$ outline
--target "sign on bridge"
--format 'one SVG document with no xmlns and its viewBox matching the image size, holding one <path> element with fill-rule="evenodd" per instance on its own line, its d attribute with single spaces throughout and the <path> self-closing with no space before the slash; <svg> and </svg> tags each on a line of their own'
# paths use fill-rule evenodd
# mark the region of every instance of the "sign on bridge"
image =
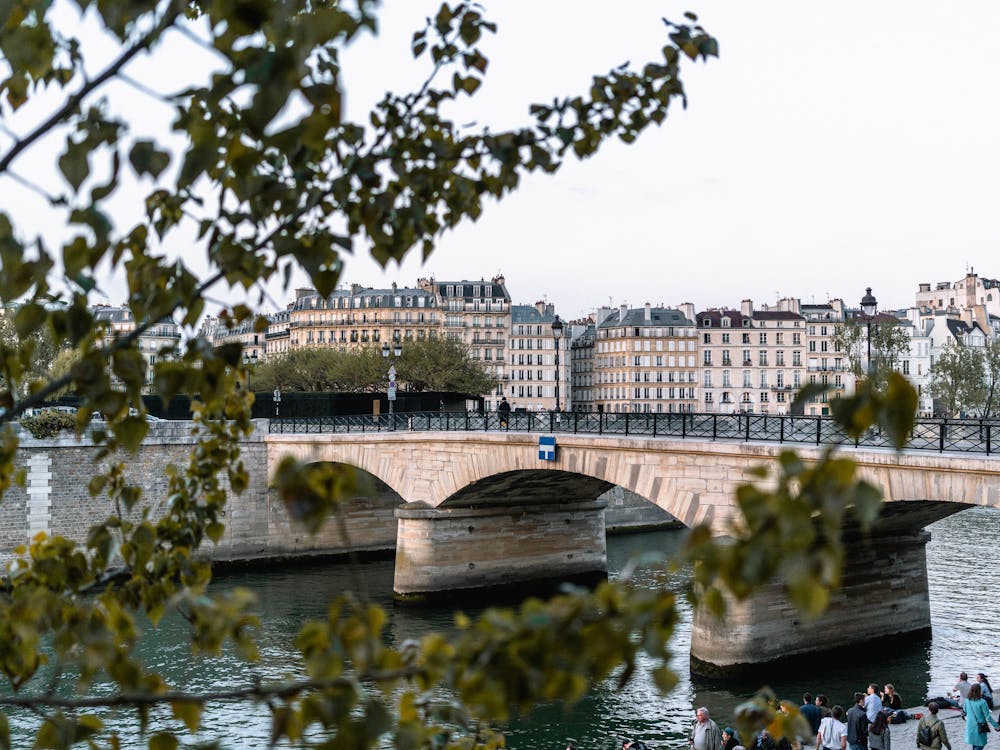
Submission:
<svg viewBox="0 0 1000 750">
<path fill-rule="evenodd" d="M 555 436 L 539 436 L 539 444 L 538 457 L 540 460 L 555 461 L 556 453 L 556 441 Z"/>
</svg>

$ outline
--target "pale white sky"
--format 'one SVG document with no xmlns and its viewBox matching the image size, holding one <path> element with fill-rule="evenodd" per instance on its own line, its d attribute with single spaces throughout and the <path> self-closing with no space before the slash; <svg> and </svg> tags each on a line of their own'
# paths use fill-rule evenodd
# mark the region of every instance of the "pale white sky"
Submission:
<svg viewBox="0 0 1000 750">
<path fill-rule="evenodd" d="M 563 317 L 576 317 L 599 305 L 694 302 L 697 308 L 774 300 L 780 295 L 818 301 L 837 296 L 854 305 L 870 285 L 884 308 L 910 305 L 918 282 L 955 281 L 971 266 L 983 276 L 1000 276 L 997 243 L 1000 232 L 1000 66 L 994 40 L 1000 28 L 1000 4 L 990 2 L 844 1 L 836 3 L 796 0 L 769 3 L 623 0 L 614 3 L 550 0 L 491 0 L 483 3 L 500 30 L 483 45 L 491 63 L 486 82 L 472 105 L 454 113 L 458 122 L 473 120 L 500 128 L 526 122 L 529 103 L 587 91 L 590 76 L 628 60 L 638 64 L 657 57 L 667 34 L 660 17 L 678 18 L 691 9 L 720 41 L 721 59 L 686 66 L 688 109 L 674 108 L 664 124 L 630 146 L 613 143 L 582 164 L 572 159 L 557 176 L 532 176 L 503 204 L 490 203 L 481 219 L 442 238 L 435 254 L 423 265 L 417 254 L 383 273 L 368 257 L 349 258 L 343 280 L 367 285 L 412 284 L 418 276 L 477 279 L 503 273 L 515 302 L 553 301 Z M 355 46 L 345 57 L 348 116 L 358 120 L 383 90 L 413 86 L 422 76 L 408 61 L 409 36 L 440 3 L 423 0 L 389 0 L 383 5 L 381 37 Z M 0 204 L 17 203 L 22 227 L 44 233 L 45 214 L 34 201 L 17 196 L 10 181 L 0 181 Z M 156 105 L 143 105 L 143 117 L 156 118 Z"/>
</svg>

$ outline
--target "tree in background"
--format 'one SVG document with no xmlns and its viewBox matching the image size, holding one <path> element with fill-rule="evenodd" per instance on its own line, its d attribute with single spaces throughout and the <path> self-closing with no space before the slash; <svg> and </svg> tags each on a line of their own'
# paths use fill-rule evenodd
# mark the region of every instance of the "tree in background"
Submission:
<svg viewBox="0 0 1000 750">
<path fill-rule="evenodd" d="M 950 340 L 930 369 L 928 389 L 935 402 L 935 413 L 940 413 L 944 416 L 958 416 L 963 413 L 982 414 L 987 410 L 987 394 L 991 391 L 992 383 L 987 383 L 986 353 L 978 348 L 965 346 Z"/>
<path fill-rule="evenodd" d="M 984 353 L 984 376 L 985 382 L 984 403 L 982 411 L 983 418 L 995 418 L 1000 410 L 1000 337 L 996 337 L 987 343 Z"/>
<path fill-rule="evenodd" d="M 42 327 L 31 330 L 19 330 L 16 324 L 16 307 L 5 307 L 0 314 L 0 346 L 6 349 L 21 351 L 23 359 L 24 375 L 25 380 L 36 380 L 44 378 L 48 372 L 57 353 L 56 347 L 47 328 Z"/>
<path fill-rule="evenodd" d="M 435 337 L 419 341 L 406 341 L 397 364 L 398 378 L 407 391 L 447 391 L 477 395 L 491 392 L 497 386 L 497 381 L 479 362 L 471 357 L 470 347 L 460 341 L 446 337 Z"/>
<path fill-rule="evenodd" d="M 148 498 L 127 479 L 126 465 L 149 429 L 141 414 L 146 365 L 136 342 L 155 322 L 169 317 L 192 332 L 203 316 L 207 297 L 235 288 L 251 292 L 301 266 L 322 296 L 339 283 L 345 250 L 367 250 L 384 265 L 417 247 L 426 257 L 443 231 L 482 214 L 485 198 L 503 198 L 531 171 L 555 172 L 569 155 L 585 159 L 610 139 L 632 142 L 684 98 L 680 62 L 716 56 L 718 44 L 691 17 L 668 27 L 661 57 L 637 68 L 624 65 L 592 78 L 581 93 L 533 106 L 525 125 L 507 131 L 453 124 L 442 111 L 453 99 L 474 95 L 488 66 L 479 41 L 496 30 L 475 3 L 446 4 L 412 37 L 412 55 L 428 77 L 412 92 L 388 93 L 357 122 L 344 119 L 341 105 L 346 86 L 339 51 L 378 24 L 374 3 L 179 0 L 79 3 L 104 33 L 95 52 L 68 3 L 13 3 L 0 23 L 4 128 L 0 137 L 0 176 L 5 196 L 44 196 L 70 230 L 54 253 L 5 201 L 0 208 L 0 303 L 14 304 L 16 341 L 0 341 L 0 493 L 23 478 L 15 465 L 19 436 L 11 421 L 67 387 L 83 399 L 76 423 L 96 444 L 95 475 L 82 491 L 107 500 L 108 516 L 79 540 L 41 534 L 15 552 L 0 599 L 0 708 L 32 711 L 36 747 L 119 746 L 119 724 L 105 724 L 100 709 L 134 712 L 145 729 L 152 707 L 164 706 L 193 733 L 207 704 L 223 698 L 272 717 L 271 742 L 349 748 L 499 747 L 503 740 L 492 727 L 543 702 L 579 700 L 596 680 L 629 680 L 642 653 L 651 657 L 660 689 L 672 687 L 669 640 L 678 615 L 673 595 L 618 582 L 458 623 L 457 631 L 394 647 L 382 637 L 386 613 L 354 592 L 330 602 L 327 619 L 305 623 L 296 638 L 304 669 L 297 678 L 199 690 L 170 684 L 137 657 L 137 642 L 150 636 L 139 617 L 156 624 L 168 608 L 179 611 L 190 626 L 191 648 L 209 659 L 226 645 L 250 662 L 258 659 L 252 594 L 241 589 L 224 596 L 210 593 L 211 566 L 198 553 L 223 538 L 227 497 L 248 485 L 239 444 L 253 429 L 241 347 L 191 338 L 155 362 L 152 391 L 167 401 L 181 393 L 193 395 L 190 459 L 168 475 L 164 496 Z M 725 591 L 741 598 L 775 577 L 807 615 L 819 612 L 838 583 L 843 552 L 837 532 L 848 509 L 865 525 L 878 514 L 880 495 L 830 450 L 807 465 L 789 453 L 761 487 L 741 490 L 732 544 L 716 543 L 707 526 L 693 529 L 683 559 L 695 563 L 691 597 L 720 612 Z M 350 468 L 284 458 L 269 479 L 293 521 L 315 531 L 356 492 Z M 215 68 L 162 92 L 133 61 L 178 39 L 210 53 Z M 848 409 L 845 430 L 854 435 L 878 418 L 898 445 L 911 426 L 915 395 L 890 374 L 887 394 L 858 394 L 878 408 Z M 123 274 L 136 330 L 114 337 L 87 309 L 106 272 Z M 28 335 L 39 330 L 76 351 L 68 374 L 36 377 Z M 138 116 L 135 94 L 172 108 L 171 135 L 131 130 L 151 118 Z M 776 737 L 791 731 L 796 714 L 768 708 L 745 716 L 745 730 L 766 725 Z M 61 188 L 34 169 L 54 143 Z M 175 731 L 162 728 L 147 738 L 154 750 L 178 747 Z M 240 303 L 222 311 L 222 321 L 245 322 L 255 312 Z M 47 660 L 51 671 L 42 690 L 29 689 Z M 11 745 L 6 715 L 0 712 L 0 748 Z M 204 256 L 167 257 L 171 242 Z"/>
<path fill-rule="evenodd" d="M 279 386 L 284 391 L 321 392 L 384 392 L 387 386 L 390 360 L 382 355 L 380 345 L 374 344 L 344 352 L 329 348 L 299 348 L 271 358 L 256 367 L 253 378 L 253 390 L 270 391 Z M 424 391 L 449 391 L 479 395 L 488 392 L 496 386 L 496 381 L 479 362 L 471 358 L 469 347 L 461 342 L 442 337 L 407 341 L 403 344 L 401 356 L 393 360 L 397 368 L 397 379 L 402 390 L 417 392 Z"/>
<path fill-rule="evenodd" d="M 313 392 L 372 392 L 385 389 L 380 385 L 385 376 L 382 358 L 375 345 L 349 352 L 342 352 L 336 349 L 320 347 L 299 348 L 271 357 L 256 366 L 253 377 L 252 388 L 256 391 L 270 391 L 280 387 L 282 391 Z"/>
<path fill-rule="evenodd" d="M 889 315 L 882 314 L 875 317 L 871 326 L 871 365 L 874 375 L 874 384 L 877 389 L 885 388 L 889 373 L 900 370 L 902 358 L 909 352 L 911 339 L 897 319 Z M 868 322 L 861 318 L 851 318 L 835 325 L 831 341 L 835 351 L 841 351 L 846 355 L 849 369 L 857 381 L 868 377 Z"/>
</svg>

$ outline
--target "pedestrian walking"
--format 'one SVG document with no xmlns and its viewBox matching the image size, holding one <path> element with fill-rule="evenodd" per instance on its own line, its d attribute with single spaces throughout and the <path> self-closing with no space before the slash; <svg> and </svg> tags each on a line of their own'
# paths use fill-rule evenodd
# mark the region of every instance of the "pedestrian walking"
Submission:
<svg viewBox="0 0 1000 750">
<path fill-rule="evenodd" d="M 927 705 L 928 711 L 919 721 L 917 728 L 917 745 L 920 750 L 939 750 L 943 747 L 947 750 L 951 750 L 951 745 L 949 741 L 944 723 L 938 717 L 939 706 L 936 702 L 932 701 Z"/>
<path fill-rule="evenodd" d="M 987 741 L 990 726 L 999 731 L 998 724 L 993 718 L 986 701 L 982 697 L 982 691 L 979 683 L 973 683 L 963 704 L 963 712 L 966 720 L 965 741 L 975 750 L 982 750 Z"/>
</svg>

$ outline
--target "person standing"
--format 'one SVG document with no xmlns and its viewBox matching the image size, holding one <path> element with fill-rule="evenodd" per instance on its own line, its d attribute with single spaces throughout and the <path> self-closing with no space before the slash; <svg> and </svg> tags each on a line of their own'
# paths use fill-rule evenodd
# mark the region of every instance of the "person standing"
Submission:
<svg viewBox="0 0 1000 750">
<path fill-rule="evenodd" d="M 854 705 L 847 711 L 847 745 L 850 750 L 867 750 L 867 739 L 869 722 L 865 708 L 865 694 L 856 691 L 854 695 Z"/>
<path fill-rule="evenodd" d="M 507 428 L 509 421 L 509 416 L 511 409 L 510 405 L 505 396 L 501 400 L 497 407 L 500 426 L 502 428 Z"/>
<path fill-rule="evenodd" d="M 843 708 L 836 704 L 831 711 L 831 716 L 822 717 L 816 739 L 816 750 L 846 750 L 847 744 L 847 727 L 841 720 L 843 716 Z"/>
<path fill-rule="evenodd" d="M 819 707 L 814 703 L 813 696 L 808 692 L 803 695 L 802 704 L 799 708 L 799 712 L 808 721 L 813 736 L 819 731 L 819 727 L 822 716 Z"/>
<path fill-rule="evenodd" d="M 874 722 L 877 715 L 882 709 L 882 702 L 877 691 L 877 685 L 873 683 L 868 686 L 864 700 L 864 708 L 869 723 Z"/>
<path fill-rule="evenodd" d="M 815 701 L 815 705 L 819 708 L 821 718 L 825 718 L 832 715 L 832 710 L 829 705 L 828 699 L 825 694 L 817 694 Z"/>
<path fill-rule="evenodd" d="M 695 750 L 722 750 L 722 734 L 717 724 L 710 718 L 708 709 L 700 706 L 696 711 L 696 719 L 689 734 L 688 744 Z"/>
<path fill-rule="evenodd" d="M 938 703 L 932 701 L 927 705 L 928 711 L 919 721 L 917 728 L 917 744 L 920 750 L 940 750 L 941 746 L 948 750 L 952 750 L 944 724 L 937 716 L 939 709 Z M 927 729 L 925 737 L 930 739 L 930 744 L 924 744 L 921 740 L 923 726 Z"/>
<path fill-rule="evenodd" d="M 963 710 L 966 720 L 965 741 L 975 750 L 982 750 L 988 739 L 989 725 L 1000 731 L 997 723 L 993 718 L 986 701 L 982 697 L 982 691 L 979 683 L 973 683 L 963 704 Z"/>
<path fill-rule="evenodd" d="M 880 711 L 870 726 L 868 732 L 868 742 L 869 750 L 891 750 L 891 734 L 888 723 L 888 714 L 884 711 Z"/>
</svg>

